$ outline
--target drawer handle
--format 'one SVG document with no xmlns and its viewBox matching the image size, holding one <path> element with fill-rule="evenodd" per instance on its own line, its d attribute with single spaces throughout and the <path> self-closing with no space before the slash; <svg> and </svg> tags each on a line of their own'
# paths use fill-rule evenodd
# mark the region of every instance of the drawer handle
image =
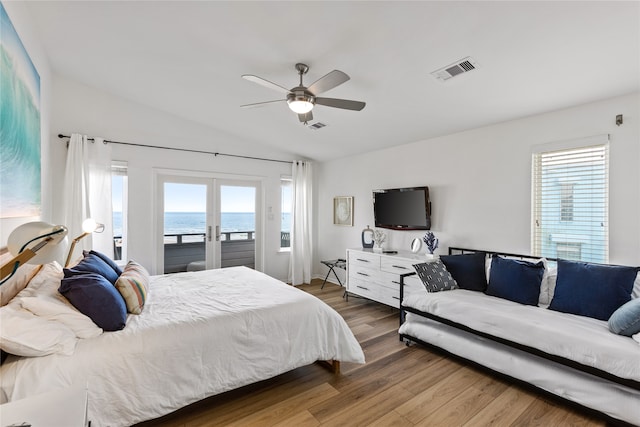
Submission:
<svg viewBox="0 0 640 427">
<path fill-rule="evenodd" d="M 401 298 L 394 296 L 391 298 L 398 300 Z"/>
<path fill-rule="evenodd" d="M 363 276 L 369 277 L 369 275 L 365 273 L 359 272 L 356 273 Z"/>
<path fill-rule="evenodd" d="M 392 265 L 392 267 L 400 269 L 406 269 L 404 270 L 408 269 L 407 267 L 395 265 Z"/>
<path fill-rule="evenodd" d="M 367 263 L 371 261 L 364 259 L 356 258 L 357 261 L 366 262 L 367 262 Z"/>
<path fill-rule="evenodd" d="M 369 289 L 365 287 L 357 285 L 356 287 L 361 289 L 369 291 Z"/>
<path fill-rule="evenodd" d="M 400 285 L 399 284 L 401 283 L 398 281 L 391 281 L 392 283 Z"/>
</svg>

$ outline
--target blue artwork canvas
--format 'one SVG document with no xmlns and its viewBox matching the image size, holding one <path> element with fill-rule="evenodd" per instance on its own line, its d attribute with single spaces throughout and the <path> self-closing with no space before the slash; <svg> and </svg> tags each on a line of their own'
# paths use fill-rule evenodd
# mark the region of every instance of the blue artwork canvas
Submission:
<svg viewBox="0 0 640 427">
<path fill-rule="evenodd" d="M 0 185 L 0 218 L 41 216 L 41 153 L 40 92 L 40 77 L 12 24 L 2 3 L 0 3 Z"/>
</svg>

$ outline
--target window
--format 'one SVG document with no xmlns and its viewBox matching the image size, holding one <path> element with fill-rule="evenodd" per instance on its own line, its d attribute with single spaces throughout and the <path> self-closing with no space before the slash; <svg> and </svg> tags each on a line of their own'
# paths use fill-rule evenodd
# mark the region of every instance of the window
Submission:
<svg viewBox="0 0 640 427">
<path fill-rule="evenodd" d="M 127 162 L 112 162 L 111 174 L 112 178 L 112 199 L 113 223 L 114 260 L 118 261 L 127 259 L 127 204 L 128 197 L 127 166 Z"/>
<path fill-rule="evenodd" d="M 280 249 L 290 249 L 291 220 L 292 202 L 292 179 L 287 177 L 288 178 L 281 178 L 281 216 Z"/>
<path fill-rule="evenodd" d="M 532 206 L 532 245 L 534 255 L 541 256 L 604 263 L 608 262 L 608 139 L 605 135 L 605 144 L 558 149 L 533 153 L 532 172 L 533 197 Z"/>
</svg>

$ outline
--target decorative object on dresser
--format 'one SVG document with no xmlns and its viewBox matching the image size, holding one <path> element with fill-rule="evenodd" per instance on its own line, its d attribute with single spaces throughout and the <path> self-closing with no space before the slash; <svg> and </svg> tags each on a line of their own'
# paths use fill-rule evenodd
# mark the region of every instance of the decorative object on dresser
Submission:
<svg viewBox="0 0 640 427">
<path fill-rule="evenodd" d="M 439 240 L 440 239 L 436 238 L 434 233 L 430 231 L 429 231 L 424 234 L 423 240 L 426 245 L 427 249 L 429 253 L 427 254 L 433 256 L 434 251 L 438 248 Z"/>
<path fill-rule="evenodd" d="M 363 229 L 361 239 L 362 237 L 362 247 L 365 249 L 369 248 L 373 248 L 374 244 L 374 233 L 372 229 L 367 224 L 367 228 Z"/>
<path fill-rule="evenodd" d="M 333 204 L 333 225 L 349 226 L 353 226 L 353 196 L 338 196 L 334 197 Z"/>
<path fill-rule="evenodd" d="M 395 254 L 376 253 L 369 249 L 347 249 L 347 290 L 349 294 L 356 295 L 394 307 L 399 309 L 400 274 L 415 272 L 413 265 L 419 263 L 425 262 L 424 255 L 416 254 L 409 251 L 399 251 Z M 424 287 L 418 276 L 413 276 L 406 281 L 409 287 L 405 292 L 424 291 Z"/>
<path fill-rule="evenodd" d="M 422 246 L 422 240 L 419 238 L 414 238 L 411 244 L 411 252 L 413 253 L 417 253 L 421 250 Z"/>
<path fill-rule="evenodd" d="M 12 277 L 20 266 L 26 263 L 35 264 L 41 264 L 49 262 L 56 258 L 58 246 L 62 241 L 66 241 L 67 230 L 65 226 L 59 225 L 55 226 L 47 223 L 39 222 L 30 222 L 22 225 L 13 230 L 9 236 L 7 243 L 8 250 L 14 257 L 1 267 L 0 274 L 0 286 L 11 277 Z"/>
<path fill-rule="evenodd" d="M 382 252 L 382 247 L 384 243 L 386 240 L 386 235 L 383 231 L 379 230 L 375 230 L 373 239 L 374 241 L 374 252 Z"/>
</svg>

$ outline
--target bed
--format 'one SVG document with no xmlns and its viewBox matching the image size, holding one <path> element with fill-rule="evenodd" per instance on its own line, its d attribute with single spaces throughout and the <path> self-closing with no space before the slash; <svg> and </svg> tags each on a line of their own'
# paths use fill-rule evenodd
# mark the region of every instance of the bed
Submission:
<svg viewBox="0 0 640 427">
<path fill-rule="evenodd" d="M 88 416 L 92 426 L 125 426 L 162 416 L 201 399 L 275 376 L 293 369 L 319 361 L 337 361 L 364 363 L 364 353 L 346 323 L 339 314 L 315 297 L 264 274 L 244 267 L 151 276 L 144 310 L 138 315 L 128 314 L 125 329 L 76 340 L 70 354 L 68 349 L 41 357 L 21 357 L 9 355 L 0 368 L 1 392 L 5 401 L 12 401 L 71 385 L 86 384 L 88 388 Z M 51 294 L 58 287 L 61 271 L 47 264 L 31 281 L 36 288 L 30 290 L 32 283 L 1 310 L 23 310 L 24 298 L 62 298 Z"/>
</svg>

